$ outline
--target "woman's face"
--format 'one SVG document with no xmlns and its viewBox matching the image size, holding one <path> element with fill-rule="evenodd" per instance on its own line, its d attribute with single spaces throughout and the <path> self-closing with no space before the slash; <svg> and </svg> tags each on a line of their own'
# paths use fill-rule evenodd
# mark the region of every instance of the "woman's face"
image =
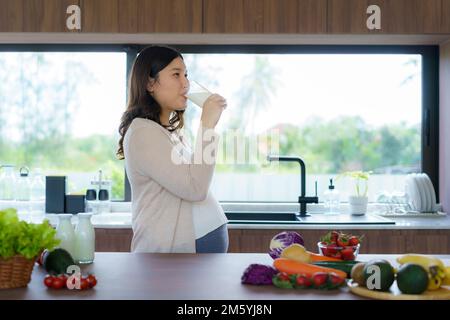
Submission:
<svg viewBox="0 0 450 320">
<path fill-rule="evenodd" d="M 186 67 L 183 60 L 179 56 L 158 73 L 158 80 L 150 79 L 146 89 L 151 93 L 153 97 L 161 107 L 170 111 L 181 110 L 185 110 L 187 101 L 186 95 L 189 90 L 189 82 L 187 78 Z"/>
</svg>

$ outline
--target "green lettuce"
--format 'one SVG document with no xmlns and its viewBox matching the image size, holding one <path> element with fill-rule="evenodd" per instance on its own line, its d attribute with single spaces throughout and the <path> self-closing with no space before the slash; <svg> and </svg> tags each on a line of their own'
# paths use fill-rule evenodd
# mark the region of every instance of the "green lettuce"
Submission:
<svg viewBox="0 0 450 320">
<path fill-rule="evenodd" d="M 41 224 L 28 223 L 24 221 L 20 221 L 17 215 L 17 210 L 10 208 L 11 209 L 0 210 L 0 258 L 8 258 L 17 255 L 21 255 L 28 259 L 32 259 L 45 249 L 51 250 L 59 244 L 60 240 L 56 238 L 56 231 L 46 219 Z"/>
</svg>

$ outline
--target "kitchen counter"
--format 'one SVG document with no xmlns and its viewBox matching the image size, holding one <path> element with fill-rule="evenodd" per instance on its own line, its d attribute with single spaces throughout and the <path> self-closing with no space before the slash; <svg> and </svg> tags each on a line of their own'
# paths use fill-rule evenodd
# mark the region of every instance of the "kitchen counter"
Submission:
<svg viewBox="0 0 450 320">
<path fill-rule="evenodd" d="M 236 222 L 228 224 L 228 229 L 247 229 L 251 230 L 260 229 L 302 229 L 306 230 L 337 229 L 345 230 L 354 229 L 377 230 L 381 229 L 394 230 L 406 229 L 445 230 L 450 230 L 450 216 L 443 214 L 434 216 L 394 217 L 380 217 L 378 213 L 385 212 L 389 209 L 384 204 L 372 203 L 368 205 L 368 212 L 366 216 L 373 216 L 375 220 L 392 220 L 395 224 L 372 223 L 368 224 L 342 223 L 342 220 L 358 220 L 358 217 L 354 218 L 344 212 L 348 212 L 348 204 L 341 204 L 341 222 L 337 224 L 311 223 L 236 223 Z M 114 202 L 112 205 L 112 212 L 103 214 L 94 215 L 92 221 L 95 228 L 100 229 L 131 229 L 131 202 Z M 298 210 L 298 203 L 273 203 L 221 202 L 220 204 L 225 212 L 254 212 L 277 213 L 292 213 Z M 14 207 L 18 208 L 20 217 L 25 220 L 33 222 L 40 222 L 46 217 L 55 227 L 58 221 L 57 214 L 35 215 L 31 215 L 26 212 L 24 205 L 18 202 L 10 202 L 0 201 L 0 208 L 9 207 Z M 320 216 L 324 217 L 323 210 L 324 212 L 323 204 L 310 204 L 307 211 L 314 216 Z M 71 222 L 76 223 L 77 219 L 76 214 Z M 337 217 L 330 214 L 329 219 L 332 220 Z"/>
<path fill-rule="evenodd" d="M 272 260 L 268 254 L 176 254 L 128 253 L 96 253 L 94 264 L 82 267 L 82 272 L 94 273 L 99 281 L 94 289 L 83 291 L 59 290 L 47 289 L 42 282 L 46 273 L 43 268 L 36 265 L 33 272 L 31 281 L 27 287 L 7 290 L 0 290 L 0 299 L 53 300 L 63 299 L 102 300 L 118 299 L 147 300 L 159 299 L 170 300 L 188 300 L 192 299 L 207 300 L 289 300 L 293 299 L 318 300 L 324 299 L 341 300 L 356 300 L 362 298 L 353 294 L 346 287 L 336 291 L 303 290 L 285 290 L 270 286 L 241 285 L 240 279 L 244 270 L 252 263 L 272 264 Z M 357 260 L 366 261 L 377 258 L 382 258 L 394 262 L 397 255 L 359 255 Z M 450 263 L 450 255 L 438 255 L 448 266 Z"/>
<path fill-rule="evenodd" d="M 335 229 L 346 230 L 355 228 L 368 230 L 389 229 L 393 230 L 406 229 L 445 229 L 450 230 L 450 217 L 447 215 L 432 217 L 392 217 L 384 218 L 396 222 L 390 225 L 378 224 L 360 224 L 356 225 L 352 224 L 272 224 L 268 223 L 262 224 L 228 224 L 228 229 L 313 229 Z M 92 222 L 95 228 L 102 229 L 131 229 L 131 212 L 114 212 L 112 213 L 93 215 Z M 58 219 L 56 214 L 48 214 L 44 216 L 56 227 Z M 20 215 L 23 219 L 35 222 L 42 221 L 42 216 L 35 217 L 27 215 Z M 77 219 L 75 214 L 71 222 L 76 223 Z"/>
</svg>

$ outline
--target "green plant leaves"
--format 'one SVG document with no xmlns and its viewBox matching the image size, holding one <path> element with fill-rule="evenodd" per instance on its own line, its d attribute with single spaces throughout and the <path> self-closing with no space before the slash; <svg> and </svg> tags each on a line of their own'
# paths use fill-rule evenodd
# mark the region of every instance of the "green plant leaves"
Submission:
<svg viewBox="0 0 450 320">
<path fill-rule="evenodd" d="M 48 220 L 44 220 L 41 224 L 34 224 L 19 220 L 16 209 L 9 208 L 11 209 L 0 210 L 0 258 L 8 258 L 17 254 L 22 255 L 26 258 L 30 259 L 38 255 L 42 250 L 47 249 L 51 250 L 60 243 L 60 240 L 56 238 L 56 230 L 49 224 Z"/>
</svg>

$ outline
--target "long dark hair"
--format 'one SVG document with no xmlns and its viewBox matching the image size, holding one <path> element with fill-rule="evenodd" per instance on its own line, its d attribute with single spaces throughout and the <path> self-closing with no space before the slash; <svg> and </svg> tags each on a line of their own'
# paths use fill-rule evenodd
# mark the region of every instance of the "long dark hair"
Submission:
<svg viewBox="0 0 450 320">
<path fill-rule="evenodd" d="M 177 57 L 183 58 L 180 52 L 173 48 L 166 46 L 149 46 L 142 50 L 136 58 L 133 64 L 128 86 L 128 101 L 126 110 L 122 116 L 119 128 L 120 139 L 118 149 L 116 155 L 120 160 L 124 160 L 123 139 L 133 119 L 138 118 L 143 118 L 152 120 L 156 122 L 167 129 L 171 132 L 182 128 L 184 124 L 183 116 L 184 110 L 179 111 L 175 111 L 173 116 L 169 120 L 169 126 L 162 125 L 160 121 L 161 108 L 155 99 L 151 96 L 147 90 L 147 85 L 150 77 L 157 80 L 158 78 L 158 73 L 174 60 Z"/>
</svg>

